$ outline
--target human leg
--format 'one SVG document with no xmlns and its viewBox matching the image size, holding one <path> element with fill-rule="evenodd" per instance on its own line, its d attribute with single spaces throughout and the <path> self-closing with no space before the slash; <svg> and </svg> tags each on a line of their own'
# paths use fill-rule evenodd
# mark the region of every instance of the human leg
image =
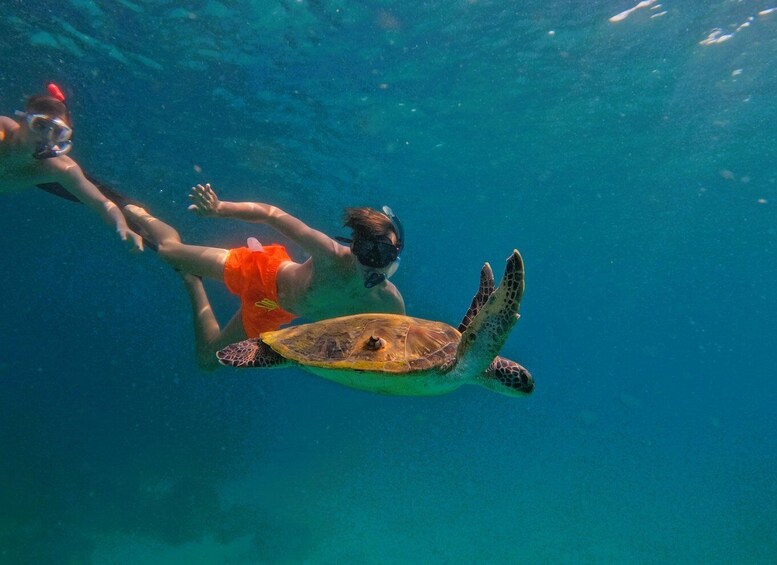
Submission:
<svg viewBox="0 0 777 565">
<path fill-rule="evenodd" d="M 222 331 L 213 311 L 201 280 L 194 275 L 181 273 L 191 303 L 193 318 L 196 356 L 198 365 L 203 369 L 212 370 L 220 367 L 215 353 L 228 344 L 244 340 L 246 336 L 243 328 L 240 309 Z"/>
<path fill-rule="evenodd" d="M 145 209 L 132 205 L 124 206 L 124 214 L 135 229 L 145 238 L 156 244 L 158 253 L 167 263 L 177 270 L 223 281 L 224 263 L 229 252 L 224 249 L 184 244 L 175 228 L 152 216 Z"/>
</svg>

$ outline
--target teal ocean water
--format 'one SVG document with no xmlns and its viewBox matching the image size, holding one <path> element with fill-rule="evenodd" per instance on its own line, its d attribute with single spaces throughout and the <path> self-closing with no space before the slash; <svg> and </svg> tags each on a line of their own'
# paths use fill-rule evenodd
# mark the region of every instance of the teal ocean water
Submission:
<svg viewBox="0 0 777 565">
<path fill-rule="evenodd" d="M 777 385 L 774 378 L 777 361 L 777 169 L 777 3 L 769 0 L 424 1 L 282 0 L 64 0 L 59 2 L 4 0 L 0 6 L 0 114 L 9 115 L 52 80 L 63 86 L 75 121 L 73 156 L 87 171 L 149 207 L 194 243 L 238 247 L 250 236 L 278 240 L 266 227 L 193 217 L 186 209 L 189 186 L 209 180 L 226 200 L 258 200 L 278 205 L 332 236 L 344 233 L 339 222 L 344 206 L 390 204 L 405 225 L 407 244 L 396 280 L 411 315 L 458 324 L 476 290 L 480 266 L 487 260 L 500 277 L 508 254 L 518 247 L 527 263 L 522 318 L 502 352 L 530 368 L 538 384 L 532 396 L 514 400 L 471 385 L 436 399 L 383 397 L 343 388 L 297 370 L 201 373 L 194 361 L 189 307 L 180 280 L 154 253 L 130 256 L 85 208 L 35 190 L 2 196 L 3 272 L 0 283 L 0 564 L 34 564 L 639 563 L 767 564 L 777 562 Z M 238 306 L 235 298 L 213 283 L 213 304 L 224 322 Z"/>
</svg>

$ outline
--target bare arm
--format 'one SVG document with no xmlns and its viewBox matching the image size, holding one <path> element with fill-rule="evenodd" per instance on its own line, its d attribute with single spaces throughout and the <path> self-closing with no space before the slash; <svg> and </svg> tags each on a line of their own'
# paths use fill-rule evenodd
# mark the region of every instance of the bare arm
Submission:
<svg viewBox="0 0 777 565">
<path fill-rule="evenodd" d="M 100 215 L 107 224 L 115 226 L 116 233 L 122 241 L 126 243 L 130 250 L 138 252 L 143 250 L 142 237 L 130 230 L 122 213 L 118 206 L 106 198 L 93 183 L 88 180 L 79 166 L 71 159 L 71 164 L 65 165 L 58 176 L 62 185 L 82 202 Z"/>
<path fill-rule="evenodd" d="M 212 217 L 238 219 L 246 222 L 267 224 L 296 243 L 312 256 L 335 256 L 340 245 L 324 233 L 309 227 L 299 219 L 276 207 L 268 204 L 252 202 L 229 202 L 219 200 L 210 184 L 194 186 L 190 195 L 192 204 L 189 208 L 199 215 Z"/>
</svg>

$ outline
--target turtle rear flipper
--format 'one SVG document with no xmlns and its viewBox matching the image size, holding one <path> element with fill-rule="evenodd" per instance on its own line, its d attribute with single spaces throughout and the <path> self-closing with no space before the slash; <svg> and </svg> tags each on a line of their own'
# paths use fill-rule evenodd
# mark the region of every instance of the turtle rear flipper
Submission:
<svg viewBox="0 0 777 565">
<path fill-rule="evenodd" d="M 259 338 L 254 338 L 231 344 L 217 352 L 217 357 L 220 364 L 240 368 L 272 368 L 281 367 L 290 364 L 288 360 L 274 351 L 271 347 L 266 344 Z"/>
</svg>

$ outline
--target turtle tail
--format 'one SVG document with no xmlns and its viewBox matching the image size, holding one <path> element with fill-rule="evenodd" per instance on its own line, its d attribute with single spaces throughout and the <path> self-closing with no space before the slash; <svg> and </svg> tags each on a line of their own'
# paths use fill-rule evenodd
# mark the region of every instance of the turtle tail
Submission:
<svg viewBox="0 0 777 565">
<path fill-rule="evenodd" d="M 288 360 L 276 352 L 259 338 L 254 338 L 231 344 L 220 350 L 216 354 L 220 364 L 240 368 L 275 368 L 284 366 L 290 363 Z"/>
</svg>

